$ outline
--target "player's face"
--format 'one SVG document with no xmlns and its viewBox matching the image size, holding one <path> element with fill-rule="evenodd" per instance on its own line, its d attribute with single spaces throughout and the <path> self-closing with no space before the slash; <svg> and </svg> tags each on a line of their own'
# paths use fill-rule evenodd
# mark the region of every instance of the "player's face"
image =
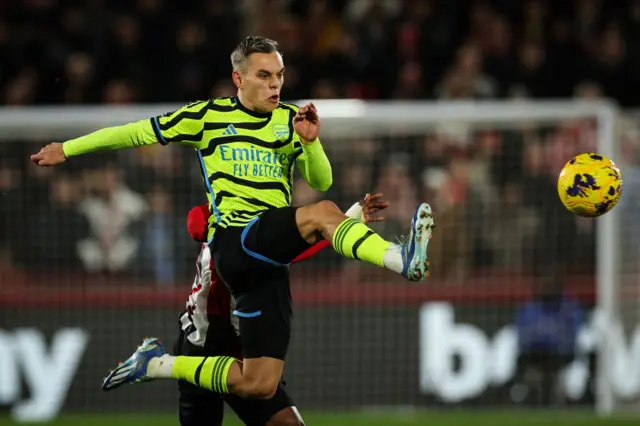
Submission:
<svg viewBox="0 0 640 426">
<path fill-rule="evenodd" d="M 269 112 L 274 110 L 278 105 L 280 98 L 280 93 L 284 80 L 284 66 L 282 57 L 278 52 L 268 54 L 260 53 L 255 53 L 249 56 L 247 72 L 240 76 L 240 82 L 239 87 L 243 93 L 243 100 L 248 103 L 248 106 L 259 112 Z"/>
</svg>

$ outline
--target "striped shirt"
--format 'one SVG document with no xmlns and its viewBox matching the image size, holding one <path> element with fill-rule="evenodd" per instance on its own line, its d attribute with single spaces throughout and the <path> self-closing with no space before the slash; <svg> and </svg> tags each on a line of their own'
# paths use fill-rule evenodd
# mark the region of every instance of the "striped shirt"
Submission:
<svg viewBox="0 0 640 426">
<path fill-rule="evenodd" d="M 297 112 L 297 106 L 280 102 L 275 110 L 269 113 L 257 113 L 242 106 L 236 98 L 220 98 L 190 104 L 174 112 L 151 119 L 152 126 L 158 140 L 164 144 L 172 143 L 193 144 L 197 147 L 198 164 L 201 169 L 212 214 L 209 221 L 209 240 L 217 227 L 244 227 L 262 211 L 291 205 L 294 170 L 297 162 L 301 168 L 308 168 L 309 152 L 304 150 L 299 137 L 294 130 L 293 119 Z M 315 142 L 317 156 L 326 158 L 323 152 L 318 152 L 319 143 Z M 330 167 L 327 159 L 323 164 L 330 176 Z"/>
<path fill-rule="evenodd" d="M 106 128 L 76 139 L 65 142 L 63 148 L 65 155 L 70 157 L 96 151 L 137 147 L 159 143 L 164 145 L 175 143 L 188 146 L 195 149 L 197 156 L 193 162 L 201 170 L 211 213 L 208 240 L 211 241 L 218 227 L 244 227 L 255 217 L 266 210 L 289 206 L 292 200 L 292 184 L 296 165 L 312 189 L 326 191 L 332 184 L 331 166 L 319 141 L 303 144 L 294 129 L 293 120 L 299 109 L 294 105 L 280 102 L 276 109 L 268 113 L 259 113 L 242 106 L 237 97 L 213 99 L 191 103 L 173 112 L 117 127 Z"/>
</svg>

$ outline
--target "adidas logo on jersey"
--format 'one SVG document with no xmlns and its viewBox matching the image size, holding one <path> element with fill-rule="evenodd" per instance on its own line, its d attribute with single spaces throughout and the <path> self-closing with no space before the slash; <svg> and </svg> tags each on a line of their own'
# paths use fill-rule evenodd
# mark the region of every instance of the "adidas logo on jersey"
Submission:
<svg viewBox="0 0 640 426">
<path fill-rule="evenodd" d="M 238 135 L 238 133 L 233 124 L 230 124 L 225 130 L 223 133 L 224 136 L 237 135 Z"/>
</svg>

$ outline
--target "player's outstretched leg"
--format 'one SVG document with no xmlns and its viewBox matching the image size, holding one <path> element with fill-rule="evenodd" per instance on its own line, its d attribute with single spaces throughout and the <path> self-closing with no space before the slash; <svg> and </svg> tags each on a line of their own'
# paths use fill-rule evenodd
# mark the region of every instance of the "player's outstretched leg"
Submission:
<svg viewBox="0 0 640 426">
<path fill-rule="evenodd" d="M 243 398 L 269 399 L 277 389 L 277 382 L 273 386 L 266 380 L 248 380 L 243 375 L 240 362 L 233 357 L 221 356 L 200 357 L 196 356 L 169 356 L 158 338 L 145 338 L 143 342 L 129 359 L 117 366 L 103 381 L 102 390 L 109 391 L 115 389 L 125 384 L 142 383 L 157 379 L 167 379 L 184 380 L 196 386 L 221 394 L 233 393 Z"/>
<path fill-rule="evenodd" d="M 381 266 L 401 274 L 409 280 L 414 281 L 424 280 L 428 276 L 429 268 L 427 249 L 435 224 L 431 208 L 427 203 L 420 204 L 414 213 L 408 236 L 400 245 L 385 240 L 363 223 L 346 217 L 335 204 L 329 201 L 322 201 L 316 204 L 299 208 L 296 213 L 296 220 L 301 234 L 305 240 L 310 243 L 315 242 L 317 232 L 321 232 L 324 237 L 331 242 L 335 251 L 348 258 L 361 260 Z"/>
<path fill-rule="evenodd" d="M 161 341 L 156 338 L 145 338 L 143 342 L 129 359 L 117 366 L 103 381 L 102 389 L 106 391 L 115 389 L 125 384 L 140 383 L 146 382 L 156 379 L 169 379 L 184 380 L 199 387 L 223 394 L 229 393 L 229 374 L 235 361 L 233 357 L 220 356 L 204 357 L 174 356 L 168 355 Z M 236 366 L 236 375 L 240 373 L 240 369 Z"/>
</svg>

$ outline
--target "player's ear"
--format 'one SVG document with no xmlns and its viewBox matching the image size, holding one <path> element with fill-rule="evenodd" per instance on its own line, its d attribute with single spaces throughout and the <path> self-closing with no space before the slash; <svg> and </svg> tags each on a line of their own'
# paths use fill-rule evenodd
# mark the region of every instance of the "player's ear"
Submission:
<svg viewBox="0 0 640 426">
<path fill-rule="evenodd" d="M 240 89 L 242 86 L 242 76 L 240 72 L 236 70 L 235 69 L 232 73 L 232 79 L 237 88 Z"/>
</svg>

